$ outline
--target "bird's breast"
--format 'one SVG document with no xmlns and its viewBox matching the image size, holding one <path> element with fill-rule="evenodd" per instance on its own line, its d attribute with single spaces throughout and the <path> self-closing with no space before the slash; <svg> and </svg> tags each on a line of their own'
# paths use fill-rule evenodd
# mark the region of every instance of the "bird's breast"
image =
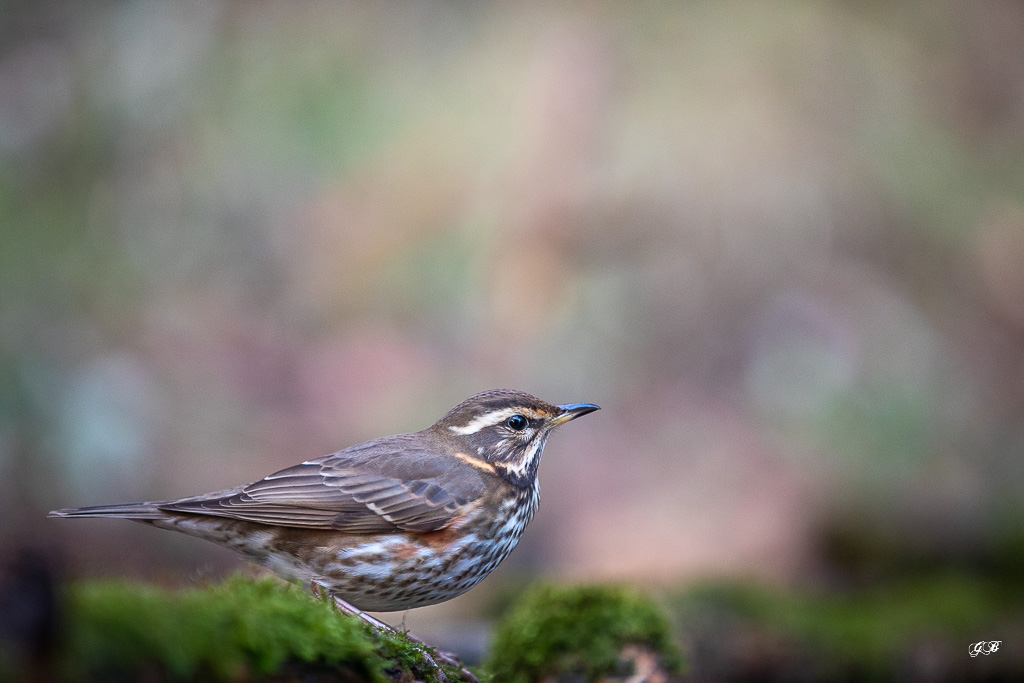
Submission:
<svg viewBox="0 0 1024 683">
<path fill-rule="evenodd" d="M 400 532 L 363 538 L 362 542 L 347 544 L 321 556 L 325 561 L 317 573 L 336 592 L 361 609 L 389 611 L 435 603 L 460 595 L 477 584 L 511 553 L 537 508 L 539 489 L 535 486 L 528 489 L 510 490 L 506 494 L 471 507 L 451 526 L 435 532 L 410 534 Z"/>
</svg>

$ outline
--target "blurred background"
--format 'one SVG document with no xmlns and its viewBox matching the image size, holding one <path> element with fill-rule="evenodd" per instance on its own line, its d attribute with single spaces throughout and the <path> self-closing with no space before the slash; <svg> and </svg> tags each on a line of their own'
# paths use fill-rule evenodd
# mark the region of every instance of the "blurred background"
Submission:
<svg viewBox="0 0 1024 683">
<path fill-rule="evenodd" d="M 212 544 L 120 521 L 45 519 L 50 508 L 176 497 L 224 488 L 376 436 L 422 429 L 477 390 L 512 386 L 554 402 L 594 401 L 604 409 L 552 438 L 542 468 L 543 505 L 518 548 L 491 579 L 453 603 L 410 613 L 407 624 L 426 638 L 468 628 L 507 587 L 535 580 L 623 580 L 664 587 L 735 576 L 782 586 L 834 588 L 877 579 L 895 566 L 1021 567 L 1024 551 L 1024 4 L 1002 1 L 711 3 L 339 3 L 8 0 L 0 9 L 0 558 L 47 565 L 61 577 L 126 575 L 176 585 L 237 570 L 243 562 Z"/>
</svg>

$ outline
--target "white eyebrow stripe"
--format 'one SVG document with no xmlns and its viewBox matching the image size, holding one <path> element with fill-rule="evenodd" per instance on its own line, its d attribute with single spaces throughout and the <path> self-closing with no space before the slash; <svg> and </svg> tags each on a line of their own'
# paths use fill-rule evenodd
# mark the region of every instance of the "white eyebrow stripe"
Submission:
<svg viewBox="0 0 1024 683">
<path fill-rule="evenodd" d="M 522 413 L 521 409 L 515 408 L 506 408 L 497 410 L 475 417 L 467 424 L 463 426 L 448 426 L 449 430 L 457 434 L 464 435 L 474 434 L 487 427 L 495 425 L 503 421 L 514 414 Z"/>
</svg>

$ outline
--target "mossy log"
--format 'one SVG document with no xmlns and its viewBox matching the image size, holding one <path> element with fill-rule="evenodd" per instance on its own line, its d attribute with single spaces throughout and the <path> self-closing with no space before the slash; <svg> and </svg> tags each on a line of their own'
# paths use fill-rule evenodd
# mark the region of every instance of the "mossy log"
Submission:
<svg viewBox="0 0 1024 683">
<path fill-rule="evenodd" d="M 123 581 L 85 581 L 68 584 L 62 595 L 59 633 L 54 648 L 45 659 L 28 664 L 5 660 L 0 647 L 0 683 L 25 680 L 178 682 L 183 681 L 370 681 L 384 683 L 391 681 L 468 681 L 615 680 L 669 681 L 679 672 L 679 660 L 664 614 L 640 593 L 620 587 L 535 588 L 517 602 L 497 628 L 492 653 L 482 673 L 472 673 L 458 662 L 406 634 L 374 628 L 360 620 L 340 613 L 329 598 L 316 599 L 299 588 L 270 577 L 256 579 L 236 576 L 221 583 L 176 590 Z"/>
<path fill-rule="evenodd" d="M 37 662 L 28 674 L 23 667 L 0 663 L 0 680 L 27 680 L 38 676 L 57 681 L 310 681 L 462 681 L 458 668 L 437 664 L 432 649 L 401 634 L 380 632 L 357 619 L 341 615 L 329 600 L 317 600 L 298 588 L 269 577 L 254 579 L 237 576 L 218 584 L 173 591 L 150 585 L 120 581 L 84 581 L 68 585 L 62 604 L 62 624 L 54 653 L 44 662 Z"/>
</svg>

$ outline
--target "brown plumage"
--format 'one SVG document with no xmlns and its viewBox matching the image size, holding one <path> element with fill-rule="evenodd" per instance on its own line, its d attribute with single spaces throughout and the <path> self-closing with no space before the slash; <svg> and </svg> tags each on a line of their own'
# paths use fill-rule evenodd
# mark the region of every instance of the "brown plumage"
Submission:
<svg viewBox="0 0 1024 683">
<path fill-rule="evenodd" d="M 479 582 L 511 552 L 536 509 L 539 497 L 537 470 L 547 436 L 555 427 L 599 408 L 591 404 L 552 405 L 520 391 L 496 390 L 478 394 L 459 404 L 429 428 L 419 432 L 380 438 L 283 469 L 249 485 L 179 500 L 74 508 L 50 512 L 54 517 L 110 517 L 125 518 L 203 538 L 232 549 L 283 576 L 317 584 L 362 610 L 389 611 L 434 604 L 458 596 Z"/>
</svg>

